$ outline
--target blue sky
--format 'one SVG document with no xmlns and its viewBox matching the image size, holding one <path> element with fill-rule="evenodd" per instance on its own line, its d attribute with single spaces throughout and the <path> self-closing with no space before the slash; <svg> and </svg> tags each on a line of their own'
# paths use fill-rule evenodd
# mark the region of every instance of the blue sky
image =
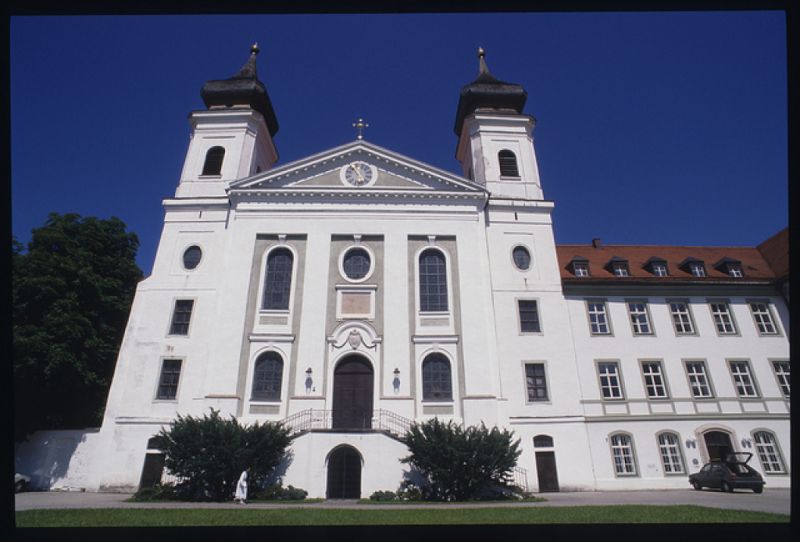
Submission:
<svg viewBox="0 0 800 542">
<path fill-rule="evenodd" d="M 786 47 L 785 18 L 783 12 L 732 12 L 308 15 L 12 17 L 11 23 L 12 230 L 23 243 L 51 211 L 120 218 L 140 237 L 139 265 L 149 274 L 162 227 L 161 199 L 174 195 L 189 139 L 188 113 L 204 107 L 199 92 L 205 80 L 230 78 L 247 59 L 250 43 L 259 42 L 258 72 L 272 99 L 280 126 L 276 139 L 280 165 L 354 140 L 353 120 L 362 115 L 370 125 L 366 140 L 458 174 L 453 129 L 459 90 L 478 75 L 477 46 L 486 48 L 489 68 L 499 79 L 522 84 L 529 93 L 525 112 L 536 117 L 535 143 L 545 197 L 556 202 L 554 225 L 557 243 L 587 243 L 597 236 L 606 243 L 753 246 L 788 224 Z"/>
</svg>

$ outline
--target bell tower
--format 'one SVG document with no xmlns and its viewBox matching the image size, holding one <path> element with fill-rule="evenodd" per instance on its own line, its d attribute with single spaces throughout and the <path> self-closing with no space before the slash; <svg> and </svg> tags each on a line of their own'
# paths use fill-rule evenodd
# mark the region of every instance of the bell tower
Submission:
<svg viewBox="0 0 800 542">
<path fill-rule="evenodd" d="M 225 190 L 231 181 L 249 176 L 268 169 L 277 161 L 278 156 L 273 139 L 278 130 L 278 122 L 265 86 L 258 78 L 256 68 L 256 58 L 259 52 L 258 44 L 253 44 L 249 58 L 239 71 L 229 79 L 207 81 L 202 87 L 201 96 L 208 110 L 191 112 L 189 119 L 191 130 L 190 142 L 177 191 L 175 197 L 202 197 L 225 196 Z"/>
<path fill-rule="evenodd" d="M 500 81 L 491 74 L 486 63 L 484 49 L 478 48 L 479 72 L 477 79 L 461 88 L 454 130 L 459 139 L 455 156 L 462 166 L 464 176 L 485 187 L 493 196 L 542 200 L 543 196 L 533 144 L 532 132 L 535 124 L 534 117 L 522 113 L 528 94 L 521 85 Z"/>
</svg>

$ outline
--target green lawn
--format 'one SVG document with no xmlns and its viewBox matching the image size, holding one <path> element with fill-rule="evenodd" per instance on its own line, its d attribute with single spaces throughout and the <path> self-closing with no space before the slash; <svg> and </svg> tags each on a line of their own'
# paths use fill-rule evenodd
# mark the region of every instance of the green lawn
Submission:
<svg viewBox="0 0 800 542">
<path fill-rule="evenodd" d="M 308 507 L 285 509 L 90 509 L 20 511 L 16 513 L 17 527 L 134 527 L 203 526 L 255 526 L 264 525 L 287 526 L 354 525 L 441 525 L 464 524 L 566 524 L 601 523 L 789 523 L 789 515 L 727 510 L 686 505 L 666 506 L 626 505 L 622 506 L 535 507 L 513 508 L 437 509 L 323 509 Z"/>
</svg>

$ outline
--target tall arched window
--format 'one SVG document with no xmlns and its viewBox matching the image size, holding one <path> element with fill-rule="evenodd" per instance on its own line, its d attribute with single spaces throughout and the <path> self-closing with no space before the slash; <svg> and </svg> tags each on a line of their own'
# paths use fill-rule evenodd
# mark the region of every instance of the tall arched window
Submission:
<svg viewBox="0 0 800 542">
<path fill-rule="evenodd" d="M 498 158 L 500 169 L 500 175 L 506 177 L 519 177 L 516 155 L 510 150 L 505 149 L 498 152 Z"/>
<path fill-rule="evenodd" d="M 423 400 L 438 400 L 445 401 L 452 400 L 452 383 L 450 363 L 444 355 L 435 353 L 426 357 L 422 364 Z"/>
<path fill-rule="evenodd" d="M 282 376 L 283 362 L 278 352 L 270 351 L 259 356 L 255 363 L 251 398 L 254 400 L 280 400 Z"/>
<path fill-rule="evenodd" d="M 663 468 L 665 474 L 683 474 L 685 471 L 683 460 L 680 449 L 680 439 L 675 433 L 665 432 L 658 435 L 657 440 Z"/>
<path fill-rule="evenodd" d="M 445 256 L 439 250 L 427 249 L 420 254 L 419 261 L 420 312 L 442 312 L 448 310 L 447 275 Z"/>
<path fill-rule="evenodd" d="M 610 441 L 615 473 L 619 476 L 632 476 L 637 474 L 636 466 L 634 458 L 632 440 L 630 435 L 617 433 L 610 436 Z"/>
<path fill-rule="evenodd" d="M 224 148 L 220 146 L 211 147 L 207 152 L 203 168 L 202 175 L 220 175 L 225 152 Z"/>
<path fill-rule="evenodd" d="M 775 438 L 773 433 L 766 431 L 758 431 L 753 434 L 757 453 L 765 473 L 773 474 L 786 472 L 782 460 L 778 450 Z"/>
<path fill-rule="evenodd" d="M 293 262 L 293 255 L 291 251 L 285 248 L 279 248 L 272 251 L 267 258 L 267 267 L 266 271 L 263 304 L 264 310 L 288 310 L 291 286 Z"/>
</svg>

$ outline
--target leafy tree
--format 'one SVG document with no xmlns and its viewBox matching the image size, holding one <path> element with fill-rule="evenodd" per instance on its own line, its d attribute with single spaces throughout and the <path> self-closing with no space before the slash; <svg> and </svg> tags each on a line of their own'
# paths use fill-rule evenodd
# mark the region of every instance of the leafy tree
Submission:
<svg viewBox="0 0 800 542">
<path fill-rule="evenodd" d="M 179 484 L 179 491 L 193 500 L 205 500 L 222 501 L 231 499 L 241 472 L 246 468 L 250 469 L 248 483 L 251 489 L 258 488 L 283 458 L 290 442 L 289 429 L 278 423 L 269 422 L 245 426 L 240 425 L 232 415 L 230 419 L 221 418 L 218 411 L 211 409 L 210 414 L 201 418 L 179 415 L 168 430 L 163 428 L 159 434 L 162 449 L 165 454 L 165 468 L 182 480 Z"/>
<path fill-rule="evenodd" d="M 136 286 L 143 276 L 134 259 L 139 243 L 136 234 L 126 231 L 126 225 L 117 218 L 103 219 L 51 213 L 43 227 L 34 229 L 26 250 L 15 238 L 12 242 L 13 355 L 15 416 L 15 436 L 18 441 L 34 430 L 53 428 L 68 429 L 99 425 Z"/>
<path fill-rule="evenodd" d="M 519 440 L 512 441 L 514 433 L 496 428 L 488 429 L 483 425 L 463 428 L 449 420 L 446 424 L 435 418 L 426 422 L 412 424 L 403 441 L 412 453 L 401 461 L 410 464 L 424 478 L 424 483 L 418 484 L 424 499 L 431 500 L 458 501 L 490 498 L 514 489 L 512 485 L 512 471 L 520 454 Z"/>
</svg>

